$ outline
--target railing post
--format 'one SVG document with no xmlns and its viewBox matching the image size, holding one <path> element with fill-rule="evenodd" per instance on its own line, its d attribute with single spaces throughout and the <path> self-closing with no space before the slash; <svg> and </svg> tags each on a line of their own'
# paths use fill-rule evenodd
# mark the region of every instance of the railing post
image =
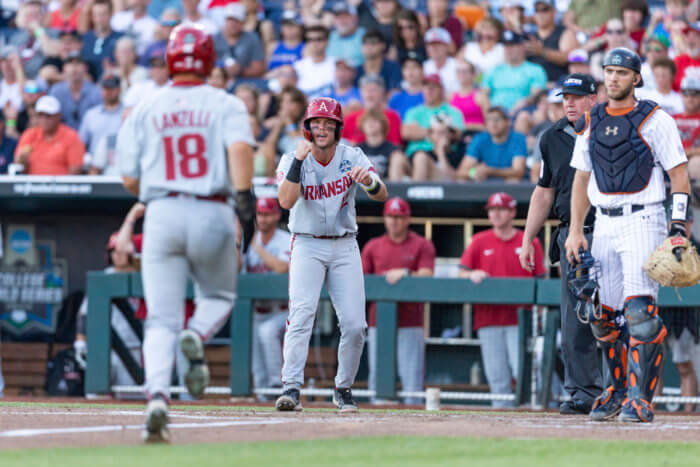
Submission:
<svg viewBox="0 0 700 467">
<path fill-rule="evenodd" d="M 397 341 L 397 302 L 378 301 L 377 304 L 376 322 L 377 330 L 376 335 L 377 359 L 375 367 L 376 369 L 376 397 L 382 399 L 394 399 L 396 396 L 396 380 L 397 372 L 396 363 Z"/>
<path fill-rule="evenodd" d="M 251 374 L 252 322 L 252 300 L 238 298 L 230 321 L 231 325 L 230 333 L 231 337 L 230 353 L 231 351 L 230 364 L 230 380 L 231 396 L 247 396 L 251 394 Z"/>
<path fill-rule="evenodd" d="M 527 399 L 529 386 L 531 375 L 532 355 L 530 350 L 530 346 L 532 323 L 532 313 L 530 309 L 522 308 L 518 308 L 518 315 L 519 337 L 519 354 L 518 375 L 516 387 L 515 404 L 517 406 L 523 405 Z"/>
<path fill-rule="evenodd" d="M 540 401 L 540 405 L 546 410 L 550 401 L 551 392 L 551 388 L 553 373 L 557 356 L 556 341 L 556 337 L 559 326 L 560 316 L 560 312 L 548 309 L 545 315 L 544 344 L 543 348 L 542 377 L 543 382 Z"/>
</svg>

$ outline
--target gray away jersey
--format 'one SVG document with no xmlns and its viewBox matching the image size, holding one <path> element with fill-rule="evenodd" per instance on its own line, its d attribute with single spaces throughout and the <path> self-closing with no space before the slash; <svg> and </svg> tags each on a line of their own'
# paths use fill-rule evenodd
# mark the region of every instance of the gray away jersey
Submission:
<svg viewBox="0 0 700 467">
<path fill-rule="evenodd" d="M 289 228 L 291 233 L 319 236 L 339 236 L 357 232 L 355 198 L 358 186 L 351 178 L 349 174 L 352 167 L 357 166 L 374 171 L 372 164 L 362 150 L 340 143 L 336 148 L 336 153 L 327 165 L 320 164 L 311 154 L 302 162 L 300 185 L 300 196 L 290 211 Z M 295 151 L 283 155 L 277 169 L 277 185 L 281 185 L 295 156 Z"/>
<path fill-rule="evenodd" d="M 229 195 L 233 193 L 228 167 L 227 148 L 232 144 L 240 141 L 255 145 L 246 109 L 241 100 L 223 91 L 205 84 L 196 86 L 167 86 L 158 90 L 151 96 L 140 103 L 127 118 L 119 131 L 117 143 L 117 162 L 119 173 L 123 176 L 140 179 L 140 200 L 145 202 L 175 192 L 203 196 L 218 194 Z"/>
</svg>

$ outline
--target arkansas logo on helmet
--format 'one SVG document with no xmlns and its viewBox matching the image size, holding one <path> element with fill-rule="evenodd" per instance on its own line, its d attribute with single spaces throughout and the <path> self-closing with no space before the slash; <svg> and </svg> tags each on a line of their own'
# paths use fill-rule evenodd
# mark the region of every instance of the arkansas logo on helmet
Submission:
<svg viewBox="0 0 700 467">
<path fill-rule="evenodd" d="M 343 125 L 343 117 L 342 106 L 337 100 L 326 97 L 313 99 L 308 105 L 303 120 L 303 133 L 305 138 L 313 142 L 310 125 L 310 121 L 315 118 L 327 118 L 336 121 L 338 124 L 336 128 L 335 137 L 336 142 L 339 141 Z"/>
<path fill-rule="evenodd" d="M 206 32 L 203 26 L 196 24 L 189 25 L 180 25 L 174 28 L 169 38 L 166 50 L 166 59 L 170 76 L 180 73 L 192 73 L 202 77 L 207 77 L 213 68 L 216 57 L 213 40 L 210 35 Z"/>
</svg>

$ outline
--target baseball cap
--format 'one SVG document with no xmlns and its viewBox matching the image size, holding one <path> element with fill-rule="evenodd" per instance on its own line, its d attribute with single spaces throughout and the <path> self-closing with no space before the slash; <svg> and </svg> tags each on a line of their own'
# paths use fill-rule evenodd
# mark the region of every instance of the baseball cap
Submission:
<svg viewBox="0 0 700 467">
<path fill-rule="evenodd" d="M 427 30 L 424 36 L 424 41 L 426 44 L 435 43 L 442 43 L 448 45 L 452 43 L 451 37 L 448 31 L 441 27 L 434 27 Z"/>
<path fill-rule="evenodd" d="M 500 2 L 499 9 L 500 9 L 508 7 L 516 7 L 520 8 L 524 10 L 524 6 L 520 0 L 503 0 Z"/>
<path fill-rule="evenodd" d="M 72 52 L 67 55 L 67 56 L 64 61 L 64 63 L 69 63 L 74 61 L 78 61 L 82 63 L 86 63 L 85 59 L 84 59 L 80 53 L 81 52 Z"/>
<path fill-rule="evenodd" d="M 34 94 L 48 91 L 48 86 L 45 80 L 39 78 L 35 80 L 29 80 L 25 82 L 24 88 L 24 92 L 28 94 Z"/>
<path fill-rule="evenodd" d="M 281 18 L 281 23 L 289 23 L 297 25 L 301 25 L 302 23 L 300 16 L 298 15 L 296 11 L 292 10 L 285 10 L 282 15 Z"/>
<path fill-rule="evenodd" d="M 234 3 L 229 3 L 224 9 L 224 18 L 233 18 L 239 21 L 245 21 L 246 15 L 245 6 L 239 2 Z"/>
<path fill-rule="evenodd" d="M 526 38 L 522 35 L 518 33 L 508 30 L 504 30 L 502 37 L 502 42 L 507 45 L 513 45 L 520 44 L 524 42 Z"/>
<path fill-rule="evenodd" d="M 387 200 L 384 205 L 383 212 L 383 216 L 411 216 L 411 211 L 409 203 L 405 200 L 399 197 L 394 197 Z"/>
<path fill-rule="evenodd" d="M 256 213 L 279 213 L 280 209 L 278 203 L 278 201 L 274 198 L 259 198 L 256 203 Z"/>
<path fill-rule="evenodd" d="M 106 75 L 101 79 L 100 83 L 103 88 L 116 88 L 120 87 L 120 79 L 118 76 L 114 75 Z"/>
<path fill-rule="evenodd" d="M 35 109 L 37 113 L 42 113 L 50 115 L 55 115 L 60 113 L 61 109 L 60 103 L 54 96 L 46 95 L 39 98 L 36 104 Z"/>
<path fill-rule="evenodd" d="M 360 78 L 358 83 L 360 88 L 367 84 L 375 84 L 385 88 L 385 82 L 383 78 L 379 75 L 375 74 L 368 74 L 370 75 L 365 75 Z"/>
<path fill-rule="evenodd" d="M 687 90 L 700 91 L 700 76 L 694 75 L 686 75 L 681 82 L 681 90 Z"/>
<path fill-rule="evenodd" d="M 595 94 L 597 90 L 597 86 L 593 77 L 589 75 L 581 73 L 574 73 L 565 77 L 561 90 L 558 94 L 562 95 L 566 94 L 581 95 L 588 95 Z"/>
<path fill-rule="evenodd" d="M 424 84 L 428 84 L 428 83 L 432 84 L 436 84 L 442 86 L 443 86 L 443 84 L 440 76 L 441 75 L 433 73 L 435 74 L 431 74 L 424 76 L 423 81 Z"/>
<path fill-rule="evenodd" d="M 337 15 L 341 13 L 347 13 L 354 16 L 358 14 L 355 6 L 348 3 L 344 1 L 340 1 L 333 4 L 331 11 Z"/>
<path fill-rule="evenodd" d="M 412 61 L 421 65 L 422 68 L 423 64 L 423 61 L 419 55 L 414 51 L 409 51 L 405 54 L 407 55 L 402 59 L 401 64 L 402 68 L 406 62 L 411 61 Z"/>
<path fill-rule="evenodd" d="M 589 55 L 586 50 L 582 49 L 573 49 L 568 55 L 568 63 L 589 63 Z"/>
<path fill-rule="evenodd" d="M 508 194 L 504 192 L 498 192 L 493 194 L 489 197 L 488 201 L 485 207 L 487 210 L 494 207 L 516 208 L 517 203 L 513 197 Z"/>
<path fill-rule="evenodd" d="M 561 88 L 557 88 L 550 90 L 548 93 L 547 102 L 550 103 L 555 104 L 562 103 L 563 101 L 562 91 Z"/>
</svg>

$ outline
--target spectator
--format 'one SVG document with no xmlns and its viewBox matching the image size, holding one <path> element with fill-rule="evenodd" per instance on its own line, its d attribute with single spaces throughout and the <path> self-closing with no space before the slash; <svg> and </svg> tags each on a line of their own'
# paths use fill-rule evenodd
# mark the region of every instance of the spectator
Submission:
<svg viewBox="0 0 700 467">
<path fill-rule="evenodd" d="M 568 66 L 568 74 L 578 73 L 583 74 L 590 74 L 590 67 L 589 54 L 583 49 L 573 49 L 567 56 Z M 557 83 L 557 87 L 561 87 L 567 75 L 563 75 Z"/>
<path fill-rule="evenodd" d="M 297 61 L 302 59 L 302 53 L 304 46 L 304 27 L 300 18 L 294 10 L 288 10 L 283 13 L 281 20 L 281 31 L 280 29 L 281 40 L 268 49 L 268 70 L 273 70 L 284 65 L 292 65 Z"/>
<path fill-rule="evenodd" d="M 216 23 L 201 13 L 198 8 L 199 4 L 199 0 L 182 0 L 183 19 L 181 23 L 186 25 L 199 24 L 204 27 L 207 33 L 213 36 L 217 34 L 219 30 L 219 28 Z M 240 3 L 230 3 L 223 8 L 228 11 L 223 14 L 227 15 L 231 13 L 227 10 L 230 5 L 238 4 Z M 245 20 L 245 8 L 243 11 L 243 16 L 241 22 Z M 239 13 L 236 14 L 240 17 Z"/>
<path fill-rule="evenodd" d="M 282 345 L 288 312 L 288 303 L 282 300 L 256 300 L 253 304 L 254 313 L 253 318 L 252 367 L 254 385 L 257 388 L 281 386 Z M 289 269 L 291 236 L 288 232 L 279 228 L 281 213 L 277 200 L 273 198 L 259 198 L 256 204 L 256 218 L 257 230 L 243 259 L 242 269 L 244 273 L 264 274 L 268 273 L 287 274 Z"/>
<path fill-rule="evenodd" d="M 398 62 L 403 64 L 408 57 L 416 58 L 421 64 L 427 59 L 427 55 L 421 32 L 421 26 L 417 15 L 414 11 L 403 9 L 397 13 L 394 28 L 394 39 L 393 44 L 395 45 Z"/>
<path fill-rule="evenodd" d="M 527 57 L 530 62 L 541 65 L 547 74 L 548 81 L 556 82 L 562 77 L 567 74 L 568 54 L 579 45 L 574 32 L 555 22 L 556 10 L 554 6 L 554 0 L 536 0 L 534 21 L 537 28 L 535 34 L 529 38 L 526 44 Z"/>
<path fill-rule="evenodd" d="M 489 91 L 491 105 L 502 106 L 510 111 L 519 109 L 527 105 L 536 94 L 547 87 L 547 75 L 541 66 L 525 60 L 524 36 L 510 31 L 504 31 L 503 36 L 503 41 L 505 45 L 505 63 L 498 65 L 485 75 L 482 81 L 483 87 Z"/>
<path fill-rule="evenodd" d="M 432 116 L 428 137 L 433 147 L 432 151 L 417 151 L 413 156 L 413 181 L 454 181 L 456 177 L 456 172 L 464 158 L 466 148 L 460 131 L 449 118 L 441 114 Z"/>
<path fill-rule="evenodd" d="M 12 47 L 5 47 L 0 50 L 0 72 L 2 75 L 2 81 L 0 81 L 0 109 L 7 109 L 9 105 L 19 112 L 22 106 L 22 96 L 21 91 L 24 84 L 24 74 L 21 64 L 21 60 L 16 50 Z"/>
<path fill-rule="evenodd" d="M 79 129 L 79 135 L 86 147 L 89 154 L 94 155 L 98 142 L 105 137 L 112 137 L 116 142 L 116 136 L 122 123 L 122 107 L 120 103 L 120 81 L 119 77 L 112 75 L 107 75 L 101 81 L 101 87 L 102 103 L 90 109 L 86 112 Z M 105 163 L 101 164 L 91 164 L 89 171 L 90 174 L 96 174 L 101 172 L 105 167 Z"/>
<path fill-rule="evenodd" d="M 507 111 L 501 107 L 492 107 L 487 111 L 486 122 L 487 131 L 476 135 L 469 145 L 466 155 L 458 170 L 458 178 L 465 180 L 485 181 L 490 178 L 496 178 L 510 182 L 517 182 L 522 180 L 525 173 L 527 150 L 525 136 L 510 129 Z"/>
<path fill-rule="evenodd" d="M 680 94 L 672 89 L 676 72 L 676 66 L 673 60 L 669 58 L 659 58 L 652 65 L 656 90 L 650 91 L 639 89 L 636 92 L 636 96 L 641 99 L 648 99 L 653 101 L 660 105 L 662 109 L 672 116 L 683 112 L 683 102 Z"/>
<path fill-rule="evenodd" d="M 244 22 L 243 29 L 248 32 L 252 32 L 257 34 L 263 43 L 263 50 L 266 50 L 275 39 L 276 35 L 275 26 L 272 21 L 266 18 L 263 12 L 263 7 L 258 0 L 242 0 L 242 2 L 245 7 L 246 16 Z M 264 0 L 266 4 L 268 0 Z M 213 1 L 210 5 L 214 3 Z"/>
<path fill-rule="evenodd" d="M 476 87 L 474 83 L 476 76 L 476 69 L 474 65 L 464 60 L 458 60 L 456 69 L 459 86 L 458 90 L 453 94 L 449 101 L 449 104 L 461 111 L 464 117 L 465 130 L 472 132 L 481 131 L 485 131 L 485 122 L 484 115 L 489 106 L 488 97 L 486 93 Z"/>
<path fill-rule="evenodd" d="M 337 59 L 343 59 L 352 66 L 358 66 L 362 65 L 364 58 L 362 52 L 362 40 L 365 33 L 364 28 L 358 26 L 358 18 L 356 8 L 351 4 L 341 0 L 335 3 L 332 8 L 335 15 L 334 29 L 331 31 L 326 52 L 329 56 Z"/>
<path fill-rule="evenodd" d="M 388 130 L 387 139 L 390 143 L 397 145 L 401 145 L 401 119 L 398 113 L 386 107 L 386 91 L 383 79 L 379 76 L 373 75 L 366 75 L 360 81 L 360 91 L 363 104 L 363 108 L 348 115 L 344 118 L 344 123 L 342 132 L 342 136 L 354 144 L 360 143 L 364 141 L 364 135 L 359 127 L 358 122 L 365 111 L 372 110 L 377 110 L 382 112 L 387 119 L 389 128 Z"/>
<path fill-rule="evenodd" d="M 621 11 L 622 19 L 625 31 L 629 37 L 633 42 L 634 46 L 632 50 L 639 52 L 645 32 L 644 25 L 649 15 L 649 9 L 646 0 L 624 0 L 621 7 Z"/>
<path fill-rule="evenodd" d="M 368 110 L 362 114 L 359 120 L 358 125 L 364 136 L 364 141 L 358 145 L 372 163 L 375 170 L 382 179 L 386 178 L 388 174 L 389 164 L 390 160 L 394 157 L 405 158 L 399 147 L 387 141 L 387 136 L 389 129 L 389 123 L 387 117 L 379 110 Z"/>
<path fill-rule="evenodd" d="M 696 75 L 688 75 L 683 80 L 681 86 L 682 97 L 684 108 L 684 112 L 674 116 L 688 160 L 688 171 L 691 179 L 696 180 L 700 178 L 700 144 L 700 76 Z"/>
<path fill-rule="evenodd" d="M 656 85 L 652 69 L 652 65 L 656 60 L 664 58 L 669 59 L 668 48 L 670 44 L 666 38 L 662 36 L 655 36 L 646 41 L 642 49 L 645 60 L 642 64 L 641 69 L 641 74 L 644 84 L 642 88 L 647 91 L 652 91 L 656 90 Z"/>
<path fill-rule="evenodd" d="M 318 26 L 312 26 L 306 29 L 305 46 L 304 58 L 294 63 L 294 67 L 298 77 L 298 87 L 302 91 L 310 98 L 329 94 L 332 88 L 335 75 L 335 59 L 326 55 L 326 50 L 329 34 L 328 29 L 320 25 Z"/>
<path fill-rule="evenodd" d="M 571 0 L 568 11 L 565 16 L 564 21 L 566 26 L 573 29 L 577 32 L 582 32 L 591 33 L 598 29 L 601 25 L 612 18 L 619 17 L 621 10 L 621 0 Z"/>
<path fill-rule="evenodd" d="M 524 31 L 526 19 L 524 13 L 524 6 L 522 0 L 502 0 L 499 5 L 499 13 L 504 25 L 504 29 L 509 30 L 522 35 L 526 32 Z"/>
<path fill-rule="evenodd" d="M 411 214 L 410 206 L 404 199 L 396 197 L 385 201 L 383 212 L 386 234 L 370 240 L 362 250 L 362 265 L 364 274 L 384 275 L 388 284 L 395 284 L 405 277 L 432 277 L 435 266 L 435 248 L 430 241 L 410 230 Z M 419 392 L 423 390 L 425 350 L 424 335 L 424 316 L 422 303 L 398 303 L 397 337 L 397 368 L 403 391 L 412 392 Z M 376 390 L 377 352 L 376 304 L 371 302 L 368 321 L 369 390 Z M 405 398 L 404 404 L 420 404 L 422 398 Z"/>
<path fill-rule="evenodd" d="M 101 96 L 98 87 L 87 79 L 87 64 L 84 60 L 81 55 L 71 55 L 67 59 L 64 65 L 65 80 L 55 84 L 50 89 L 49 94 L 57 98 L 61 105 L 64 123 L 72 128 L 77 130 L 87 110 L 101 103 Z"/>
<path fill-rule="evenodd" d="M 207 80 L 207 84 L 213 87 L 227 91 L 227 78 L 225 70 L 222 66 L 214 66 Z"/>
<path fill-rule="evenodd" d="M 93 23 L 93 28 L 85 33 L 83 37 L 83 47 L 81 55 L 96 73 L 96 79 L 102 75 L 102 70 L 104 65 L 112 63 L 114 59 L 114 51 L 117 41 L 123 34 L 113 31 L 110 24 L 112 12 L 112 3 L 108 0 L 94 0 L 87 9 Z"/>
<path fill-rule="evenodd" d="M 47 93 L 48 89 L 46 83 L 41 80 L 30 80 L 25 83 L 22 95 L 22 110 L 18 112 L 13 106 L 7 106 L 5 111 L 6 125 L 6 134 L 16 139 L 28 128 L 37 125 L 35 107 L 35 105 L 39 98 Z"/>
<path fill-rule="evenodd" d="M 257 141 L 261 132 L 260 122 L 258 116 L 258 105 L 259 93 L 256 87 L 249 84 L 242 83 L 235 87 L 235 95 L 242 100 L 246 107 L 249 117 L 252 133 Z"/>
<path fill-rule="evenodd" d="M 391 92 L 395 89 L 400 88 L 401 80 L 401 71 L 399 65 L 395 62 L 386 58 L 387 45 L 384 41 L 384 38 L 378 30 L 370 30 L 363 35 L 362 46 L 362 51 L 364 58 L 364 63 L 357 67 L 356 81 L 359 81 L 365 75 L 380 75 L 383 79 L 387 90 Z"/>
<path fill-rule="evenodd" d="M 457 64 L 456 60 L 449 55 L 450 44 L 452 44 L 448 31 L 442 28 L 431 28 L 425 34 L 424 41 L 426 45 L 428 58 L 423 67 L 425 75 L 439 74 L 447 94 L 450 95 L 459 89 L 459 83 L 456 72 Z"/>
<path fill-rule="evenodd" d="M 360 2 L 358 6 L 359 25 L 367 31 L 375 30 L 379 32 L 385 44 L 390 44 L 394 36 L 394 19 L 401 9 L 397 0 L 373 0 L 370 2 Z"/>
<path fill-rule="evenodd" d="M 355 81 L 355 67 L 350 64 L 344 59 L 340 59 L 336 61 L 335 80 L 333 89 L 329 96 L 336 100 L 342 105 L 344 114 L 347 115 L 362 108 L 362 98 L 359 89 L 354 85 Z"/>
<path fill-rule="evenodd" d="M 24 166 L 23 172 L 30 175 L 59 175 L 80 174 L 82 170 L 85 148 L 76 131 L 68 126 L 61 123 L 61 104 L 54 96 L 42 96 L 36 104 L 39 126 L 26 130 L 20 137 L 15 153 L 15 162 Z"/>
<path fill-rule="evenodd" d="M 428 8 L 427 23 L 429 28 L 440 28 L 445 29 L 449 33 L 451 40 L 449 45 L 451 54 L 462 47 L 463 37 L 463 31 L 462 24 L 458 18 L 451 14 L 450 4 L 449 0 L 427 0 L 427 10 Z"/>
<path fill-rule="evenodd" d="M 59 34 L 59 50 L 57 58 L 60 60 L 61 68 L 64 61 L 70 56 L 78 54 L 82 51 L 83 45 L 82 36 L 76 31 L 61 31 Z M 50 63 L 48 58 L 42 66 L 43 67 L 46 63 Z"/>
<path fill-rule="evenodd" d="M 214 35 L 214 44 L 218 59 L 223 61 L 229 79 L 250 78 L 261 78 L 265 71 L 265 55 L 263 45 L 257 33 L 242 30 L 246 15 L 245 8 L 242 3 L 230 3 L 225 9 L 226 22 L 220 33 Z"/>
<path fill-rule="evenodd" d="M 62 31 L 75 31 L 78 29 L 78 25 L 81 12 L 81 7 L 77 5 L 77 0 L 59 0 L 59 7 L 51 13 L 49 23 L 49 28 Z"/>
<path fill-rule="evenodd" d="M 281 91 L 279 110 L 276 116 L 267 120 L 264 125 L 268 131 L 261 146 L 261 151 L 256 157 L 263 157 L 265 161 L 265 175 L 273 176 L 279 157 L 283 154 L 295 150 L 297 144 L 303 137 L 301 125 L 307 103 L 304 93 L 293 87 L 287 87 Z M 256 162 L 255 167 L 262 167 L 262 163 Z"/>
<path fill-rule="evenodd" d="M 7 136 L 5 132 L 7 122 L 4 114 L 0 109 L 0 175 L 4 175 L 7 174 L 8 166 L 14 160 L 14 154 L 17 144 L 17 139 Z"/>
<path fill-rule="evenodd" d="M 260 113 L 263 119 L 266 120 L 276 116 L 279 109 L 280 99 L 280 93 L 287 88 L 298 88 L 298 77 L 295 68 L 291 65 L 283 65 L 268 73 L 267 92 L 261 95 L 259 106 L 260 106 Z"/>
<path fill-rule="evenodd" d="M 414 107 L 407 112 L 401 128 L 401 137 L 408 142 L 406 154 L 409 158 L 418 151 L 430 152 L 434 149 L 432 143 L 428 138 L 432 117 L 438 114 L 444 114 L 452 120 L 454 126 L 460 131 L 464 130 L 463 114 L 457 109 L 447 103 L 444 96 L 444 89 L 439 75 L 425 75 L 423 87 L 424 104 Z M 390 166 L 390 177 L 395 181 L 413 173 L 408 159 L 392 159 Z"/>
<path fill-rule="evenodd" d="M 488 277 L 539 277 L 545 274 L 543 251 L 538 239 L 534 239 L 535 263 L 533 272 L 528 272 L 521 267 L 518 254 L 522 244 L 523 231 L 513 227 L 513 222 L 516 212 L 516 202 L 509 194 L 501 192 L 490 196 L 486 207 L 492 228 L 476 234 L 463 254 L 460 263 L 460 277 L 468 278 L 477 285 Z M 472 308 L 472 323 L 480 341 L 482 358 L 484 369 L 491 394 L 512 394 L 512 380 L 517 377 L 519 362 L 517 305 L 486 305 L 474 304 Z M 513 406 L 510 401 L 493 401 L 491 406 L 498 407 Z"/>
<path fill-rule="evenodd" d="M 602 64 L 607 51 L 619 47 L 634 49 L 635 45 L 631 38 L 626 33 L 622 21 L 616 18 L 608 20 L 603 36 L 597 39 L 593 39 L 584 45 L 584 48 L 591 52 L 593 52 L 591 56 L 591 72 L 593 77 L 598 81 L 604 81 L 604 77 Z"/>
<path fill-rule="evenodd" d="M 10 34 L 8 44 L 14 47 L 21 58 L 24 71 L 29 78 L 35 78 L 45 58 L 57 53 L 57 46 L 52 37 L 52 32 L 46 30 L 43 26 L 46 22 L 43 2 L 36 0 L 30 0 L 21 4 L 16 19 L 17 28 Z"/>
<path fill-rule="evenodd" d="M 683 37 L 685 48 L 683 53 L 675 57 L 675 61 L 677 69 L 674 86 L 674 90 L 679 90 L 681 82 L 685 76 L 687 70 L 692 70 L 691 73 L 699 73 L 700 63 L 700 21 L 696 21 L 688 24 L 684 31 Z"/>
<path fill-rule="evenodd" d="M 410 109 L 424 103 L 422 90 L 423 82 L 423 62 L 417 54 L 410 52 L 404 59 L 401 66 L 403 81 L 403 85 L 402 89 L 392 95 L 388 102 L 388 107 L 398 113 L 402 120 Z"/>
<path fill-rule="evenodd" d="M 149 79 L 132 85 L 123 97 L 122 101 L 125 108 L 132 108 L 144 99 L 152 94 L 157 90 L 168 84 L 169 80 L 169 73 L 165 59 L 165 56 L 156 50 L 149 61 Z"/>
<path fill-rule="evenodd" d="M 154 41 L 155 32 L 160 23 L 147 14 L 146 10 L 149 0 L 127 0 L 128 9 L 116 12 L 111 19 L 111 28 L 116 32 L 125 34 L 132 38 L 135 44 L 136 53 L 139 55 L 143 54 L 148 46 Z"/>
<path fill-rule="evenodd" d="M 652 37 L 662 37 L 670 43 L 675 42 L 682 43 L 682 37 L 672 37 L 677 36 L 677 32 L 674 26 L 680 22 L 685 23 L 686 18 L 690 17 L 688 10 L 690 5 L 693 3 L 686 0 L 666 0 L 665 5 L 665 12 L 663 8 L 652 8 L 652 12 L 646 29 L 645 38 L 648 39 Z"/>
<path fill-rule="evenodd" d="M 502 24 L 498 19 L 491 17 L 486 17 L 477 23 L 474 29 L 474 34 L 476 41 L 469 42 L 465 45 L 460 54 L 469 62 L 474 64 L 478 71 L 478 75 L 483 75 L 489 72 L 496 66 L 505 62 L 505 55 L 504 46 L 499 41 L 503 34 L 503 28 Z"/>
<path fill-rule="evenodd" d="M 158 25 L 155 29 L 153 35 L 154 40 L 141 52 L 139 63 L 144 67 L 150 67 L 149 62 L 153 56 L 158 55 L 165 57 L 167 42 L 171 32 L 181 21 L 181 14 L 176 8 L 169 8 L 164 10 L 161 16 Z"/>
<path fill-rule="evenodd" d="M 115 49 L 116 67 L 112 72 L 120 77 L 122 95 L 124 95 L 133 85 L 148 80 L 148 71 L 137 63 L 137 56 L 135 46 L 133 41 L 129 36 L 124 36 L 119 39 L 116 44 Z"/>
</svg>

